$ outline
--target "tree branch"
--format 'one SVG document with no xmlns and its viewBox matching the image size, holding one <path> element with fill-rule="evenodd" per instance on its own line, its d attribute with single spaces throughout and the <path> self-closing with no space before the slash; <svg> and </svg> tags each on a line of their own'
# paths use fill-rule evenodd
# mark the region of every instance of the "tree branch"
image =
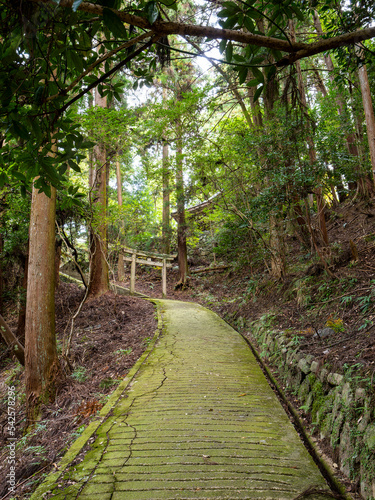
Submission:
<svg viewBox="0 0 375 500">
<path fill-rule="evenodd" d="M 93 63 L 78 77 L 67 87 L 61 90 L 58 94 L 48 97 L 47 101 L 50 101 L 62 95 L 66 95 L 70 91 L 86 76 L 96 67 L 106 61 L 106 60 L 122 50 L 128 48 L 145 39 L 151 36 L 154 32 L 146 32 L 136 37 L 131 39 L 112 50 L 108 52 L 103 56 L 99 58 Z"/>
<path fill-rule="evenodd" d="M 233 30 L 223 29 L 207 26 L 194 25 L 167 21 L 157 21 L 152 24 L 145 18 L 138 16 L 119 10 L 111 10 L 125 23 L 144 29 L 150 30 L 154 33 L 162 36 L 174 34 L 184 36 L 195 36 L 216 39 L 237 41 L 249 45 L 254 45 L 286 52 L 291 55 L 282 58 L 275 63 L 279 66 L 290 65 L 297 60 L 340 47 L 345 45 L 349 45 L 370 39 L 375 37 L 375 27 L 368 28 L 330 38 L 326 38 L 310 44 L 298 42 L 293 42 L 263 35 L 257 35 L 239 30 Z M 83 2 L 79 5 L 78 10 L 97 15 L 102 16 L 104 7 L 88 2 Z M 55 5 L 53 0 L 30 0 L 35 3 Z M 62 0 L 60 6 L 67 8 L 71 8 L 72 4 L 72 0 Z"/>
<path fill-rule="evenodd" d="M 311 44 L 305 44 L 305 48 L 283 58 L 276 63 L 277 66 L 282 66 L 291 64 L 300 59 L 311 56 L 346 45 L 353 45 L 359 42 L 367 40 L 375 37 L 375 27 L 368 28 L 330 38 L 325 38 Z"/>
<path fill-rule="evenodd" d="M 23 345 L 20 343 L 7 324 L 2 316 L 0 314 L 0 332 L 2 337 L 8 346 L 21 364 L 23 367 L 25 364 L 25 354 Z"/>
<path fill-rule="evenodd" d="M 56 111 L 58 117 L 75 102 L 82 97 L 91 90 L 115 73 L 129 62 L 140 54 L 144 50 L 149 47 L 156 42 L 159 37 L 157 35 L 148 42 L 141 47 L 137 49 L 133 52 L 127 57 L 110 70 L 104 74 L 94 82 L 89 85 L 66 103 L 65 103 L 63 107 Z"/>
</svg>

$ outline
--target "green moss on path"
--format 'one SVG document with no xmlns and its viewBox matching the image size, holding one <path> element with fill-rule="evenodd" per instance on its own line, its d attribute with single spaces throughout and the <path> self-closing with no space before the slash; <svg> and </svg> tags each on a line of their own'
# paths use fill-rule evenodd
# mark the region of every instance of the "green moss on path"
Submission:
<svg viewBox="0 0 375 500">
<path fill-rule="evenodd" d="M 121 385 L 101 413 L 101 418 L 90 426 L 68 452 L 59 465 L 59 471 L 51 474 L 32 496 L 32 500 L 43 498 L 91 500 L 94 496 L 102 500 L 223 499 L 293 499 L 311 486 L 329 491 L 324 479 L 300 440 L 278 400 L 269 386 L 245 340 L 215 314 L 196 304 L 173 301 L 159 301 L 159 307 L 162 311 L 163 331 L 154 348 L 150 347 L 135 367 L 133 372 Z M 96 438 L 79 464 L 70 465 L 91 436 Z M 316 498 L 332 498 L 327 494 Z"/>
</svg>

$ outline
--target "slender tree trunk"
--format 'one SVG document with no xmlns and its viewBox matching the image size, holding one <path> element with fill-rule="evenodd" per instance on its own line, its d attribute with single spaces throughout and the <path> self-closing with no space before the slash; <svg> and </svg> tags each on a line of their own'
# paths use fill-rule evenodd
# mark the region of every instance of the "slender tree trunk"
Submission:
<svg viewBox="0 0 375 500">
<path fill-rule="evenodd" d="M 177 209 L 177 233 L 178 255 L 179 277 L 179 281 L 178 285 L 182 287 L 187 283 L 188 275 L 187 248 L 186 232 L 185 203 L 183 172 L 182 141 L 182 128 L 181 119 L 177 118 L 177 135 L 176 158 L 176 187 Z M 177 99 L 179 100 L 183 99 L 181 93 L 178 93 Z"/>
<path fill-rule="evenodd" d="M 272 249 L 271 258 L 271 269 L 273 277 L 277 279 L 282 279 L 286 272 L 285 248 L 284 237 L 284 232 L 282 227 L 280 227 L 280 222 L 278 216 L 271 212 L 270 219 L 270 248 Z"/>
<path fill-rule="evenodd" d="M 94 150 L 91 148 L 89 151 L 89 189 L 92 189 L 94 184 L 95 169 L 94 168 Z M 92 91 L 88 94 L 88 105 L 90 110 L 93 106 L 94 102 L 94 97 Z"/>
<path fill-rule="evenodd" d="M 60 266 L 61 260 L 62 244 L 62 240 L 60 239 L 56 239 L 55 244 L 55 284 L 56 290 L 58 289 L 60 282 Z"/>
<path fill-rule="evenodd" d="M 170 181 L 169 158 L 169 152 L 168 143 L 163 139 L 163 170 L 162 174 L 163 194 L 163 200 L 162 223 L 162 241 L 163 253 L 170 254 L 171 229 L 170 220 Z"/>
<path fill-rule="evenodd" d="M 368 77 L 367 68 L 365 64 L 363 64 L 358 68 L 358 73 L 360 84 L 363 106 L 365 114 L 366 123 L 367 131 L 367 137 L 368 141 L 371 165 L 372 170 L 373 184 L 375 181 L 375 119 Z M 363 57 L 363 49 L 358 47 L 357 52 L 359 57 Z"/>
<path fill-rule="evenodd" d="M 252 112 L 253 122 L 256 128 L 262 128 L 263 126 L 263 120 L 261 110 L 259 103 L 259 101 L 255 102 L 254 101 L 254 97 L 257 87 L 247 87 L 248 99 L 249 99 Z M 253 78 L 252 74 L 249 71 L 248 81 L 252 80 Z"/>
<path fill-rule="evenodd" d="M 300 61 L 296 61 L 296 66 L 298 82 L 298 88 L 300 96 L 300 99 L 307 122 L 307 140 L 310 163 L 313 168 L 316 164 L 316 151 L 314 142 L 311 133 L 311 128 L 309 124 L 308 107 L 304 85 Z M 315 192 L 316 195 L 319 226 L 324 244 L 327 245 L 329 244 L 325 218 L 324 203 L 321 187 L 318 187 Z M 296 41 L 294 23 L 290 19 L 289 25 L 292 41 Z"/>
<path fill-rule="evenodd" d="M 27 247 L 27 253 L 24 257 L 24 261 L 23 266 L 24 270 L 20 296 L 20 302 L 18 314 L 18 321 L 17 325 L 16 336 L 19 341 L 24 344 L 25 342 L 25 337 L 26 315 L 26 298 L 27 294 L 28 272 L 28 268 L 29 250 Z"/>
<path fill-rule="evenodd" d="M 270 235 L 269 246 L 271 254 L 271 275 L 277 279 L 281 279 L 286 273 L 286 264 L 285 255 L 284 234 L 279 220 L 280 206 L 276 205 L 275 210 L 270 212 L 269 225 Z M 264 97 L 263 95 L 264 106 L 265 124 L 268 120 L 272 122 L 275 119 L 274 106 L 279 90 L 275 79 L 269 80 L 264 71 L 265 84 Z M 263 19 L 257 20 L 257 24 L 259 31 L 264 32 Z M 267 124 L 263 129 L 265 134 L 267 134 Z M 262 153 L 258 152 L 260 159 L 262 159 Z M 268 160 L 264 159 L 261 163 Z"/>
<path fill-rule="evenodd" d="M 55 290 L 55 215 L 56 193 L 55 188 L 51 187 L 51 199 L 33 187 L 32 194 L 29 237 L 29 261 L 26 314 L 25 365 L 26 407 L 27 425 L 31 427 L 40 416 L 42 404 L 55 399 L 55 385 L 59 371 L 59 365 L 56 348 L 55 325 L 55 306 L 54 302 Z"/>
<path fill-rule="evenodd" d="M 162 143 L 162 195 L 163 199 L 162 220 L 162 252 L 166 254 L 170 254 L 171 244 L 171 233 L 170 200 L 170 195 L 171 189 L 170 184 L 171 176 L 169 158 L 169 148 L 167 138 L 163 136 Z M 165 86 L 163 86 L 163 101 L 166 101 L 167 97 L 167 90 Z"/>
<path fill-rule="evenodd" d="M 107 248 L 107 224 L 106 220 L 107 212 L 107 196 L 108 164 L 106 150 L 105 146 L 101 142 L 94 147 L 95 169 L 92 190 L 92 195 L 96 224 L 92 231 L 90 245 L 90 273 L 89 286 L 87 298 L 89 299 L 100 296 L 109 291 L 109 270 L 107 257 L 108 253 Z M 95 104 L 105 109 L 107 102 L 105 97 L 101 97 L 97 89 L 95 90 Z"/>
<path fill-rule="evenodd" d="M 120 208 L 123 205 L 122 188 L 121 173 L 120 164 L 117 158 L 116 163 L 116 170 L 117 186 L 117 190 L 118 204 Z M 118 278 L 121 282 L 125 280 L 124 263 L 124 257 L 120 249 L 118 259 Z M 120 237 L 123 224 L 122 219 L 120 222 Z"/>
<path fill-rule="evenodd" d="M 295 197 L 295 201 L 292 207 L 291 214 L 295 219 L 297 226 L 295 233 L 303 246 L 310 249 L 310 239 L 308 230 L 306 222 L 300 205 L 300 201 L 297 195 Z"/>
<path fill-rule="evenodd" d="M 354 167 L 357 174 L 357 182 L 353 187 L 351 182 L 349 187 L 351 191 L 358 189 L 359 194 L 363 198 L 367 198 L 373 194 L 373 190 L 372 181 L 369 182 L 368 175 L 364 170 L 363 155 L 361 151 L 361 141 L 356 140 L 354 132 L 349 132 L 346 136 L 346 146 L 349 154 L 357 159 L 355 167 Z M 347 115 L 346 106 L 343 96 L 339 93 L 339 89 L 337 89 L 336 103 L 339 116 L 343 118 Z M 328 76 L 331 82 L 334 83 L 334 65 L 331 56 L 325 53 L 324 59 L 328 72 Z M 317 33 L 321 35 L 323 34 L 321 23 L 317 11 L 314 12 L 314 23 Z M 341 181 L 337 184 L 337 188 L 340 201 L 345 198 L 344 193 L 344 188 Z M 358 123 L 356 123 L 359 114 L 354 111 L 355 128 L 358 136 Z M 346 118 L 345 122 L 348 122 L 349 118 Z M 336 178 L 339 178 L 339 174 L 336 174 Z"/>
</svg>

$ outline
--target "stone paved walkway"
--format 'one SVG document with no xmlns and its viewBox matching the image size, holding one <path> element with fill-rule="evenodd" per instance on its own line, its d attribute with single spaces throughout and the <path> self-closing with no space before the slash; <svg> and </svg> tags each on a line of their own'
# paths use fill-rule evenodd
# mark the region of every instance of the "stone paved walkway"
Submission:
<svg viewBox="0 0 375 500">
<path fill-rule="evenodd" d="M 102 500 L 251 499 L 293 499 L 311 486 L 328 490 L 324 479 L 303 445 L 276 397 L 271 389 L 244 339 L 215 314 L 195 304 L 172 301 L 160 301 L 163 321 L 163 331 L 154 349 L 137 364 L 138 371 L 126 389 L 123 384 L 109 403 L 98 421 L 93 422 L 60 463 L 60 470 L 50 475 L 32 496 L 32 500 L 44 498 L 89 500 L 95 498 Z M 315 494 L 308 499 L 332 498 L 327 495 Z"/>
</svg>

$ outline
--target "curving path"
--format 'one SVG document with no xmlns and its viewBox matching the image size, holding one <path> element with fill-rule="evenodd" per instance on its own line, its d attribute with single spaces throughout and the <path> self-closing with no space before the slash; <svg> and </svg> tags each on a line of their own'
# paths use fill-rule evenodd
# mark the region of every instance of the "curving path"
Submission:
<svg viewBox="0 0 375 500">
<path fill-rule="evenodd" d="M 166 300 L 158 302 L 162 312 L 163 330 L 154 348 L 145 354 L 102 411 L 98 420 L 90 425 L 59 464 L 59 471 L 51 474 L 32 496 L 32 500 L 43 498 L 88 500 L 95 498 L 106 500 L 249 499 L 294 499 L 310 487 L 327 491 L 327 495 L 317 493 L 305 497 L 312 499 L 332 498 L 324 479 L 305 448 L 265 378 L 245 340 L 215 314 L 197 304 Z"/>
</svg>

